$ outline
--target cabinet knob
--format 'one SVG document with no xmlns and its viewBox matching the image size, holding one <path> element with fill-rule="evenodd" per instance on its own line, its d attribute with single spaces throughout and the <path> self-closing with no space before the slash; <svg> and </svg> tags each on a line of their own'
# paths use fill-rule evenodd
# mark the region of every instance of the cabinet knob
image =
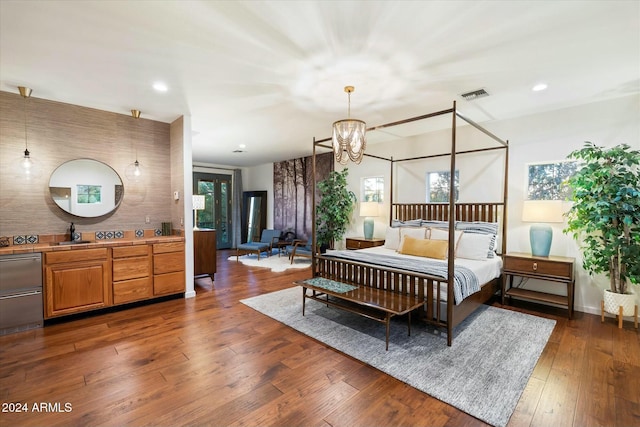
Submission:
<svg viewBox="0 0 640 427">
<path fill-rule="evenodd" d="M 538 266 L 536 262 L 534 262 L 532 267 L 533 269 L 533 271 L 537 271 Z"/>
</svg>

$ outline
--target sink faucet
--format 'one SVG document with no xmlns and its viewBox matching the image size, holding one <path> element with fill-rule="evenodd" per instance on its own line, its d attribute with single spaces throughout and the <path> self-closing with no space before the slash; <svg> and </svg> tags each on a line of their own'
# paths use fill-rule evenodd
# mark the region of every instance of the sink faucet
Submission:
<svg viewBox="0 0 640 427">
<path fill-rule="evenodd" d="M 75 240 L 74 236 L 75 232 L 75 227 L 73 222 L 71 222 L 70 225 L 69 231 L 70 237 L 70 241 L 74 241 Z"/>
</svg>

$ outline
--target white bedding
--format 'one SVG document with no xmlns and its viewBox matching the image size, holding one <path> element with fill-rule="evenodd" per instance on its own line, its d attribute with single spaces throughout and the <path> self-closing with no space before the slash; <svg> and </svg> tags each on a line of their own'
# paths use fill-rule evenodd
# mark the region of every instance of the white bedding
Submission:
<svg viewBox="0 0 640 427">
<path fill-rule="evenodd" d="M 479 282 L 483 285 L 496 278 L 500 277 L 502 266 L 502 260 L 499 256 L 494 258 L 483 260 L 475 260 L 459 258 L 456 258 L 455 265 L 462 265 L 472 270 L 474 274 L 478 277 Z M 377 254 L 403 258 L 421 259 L 421 257 L 409 255 L 400 254 L 394 250 L 381 246 L 363 249 L 359 250 Z M 447 264 L 447 260 L 441 260 L 442 264 Z"/>
<path fill-rule="evenodd" d="M 464 266 L 470 269 L 477 276 L 479 283 L 483 286 L 494 279 L 500 277 L 502 266 L 502 260 L 499 256 L 494 258 L 483 260 L 476 260 L 456 258 L 455 264 Z M 358 250 L 375 254 L 401 258 L 423 259 L 422 257 L 410 255 L 400 254 L 394 250 L 386 248 L 382 246 Z M 446 287 L 443 286 L 440 293 L 442 302 L 447 300 Z M 447 260 L 437 261 L 447 265 Z"/>
</svg>

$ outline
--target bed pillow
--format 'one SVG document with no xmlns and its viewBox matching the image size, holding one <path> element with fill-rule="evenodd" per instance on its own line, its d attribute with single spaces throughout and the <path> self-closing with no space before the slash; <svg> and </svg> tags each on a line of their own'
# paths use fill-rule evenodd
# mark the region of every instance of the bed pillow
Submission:
<svg viewBox="0 0 640 427">
<path fill-rule="evenodd" d="M 425 228 L 403 227 L 401 228 L 400 229 L 400 237 L 401 241 L 404 236 L 408 236 L 419 239 L 426 239 L 427 237 L 427 230 L 429 230 Z"/>
<path fill-rule="evenodd" d="M 430 228 L 430 240 L 444 240 L 448 241 L 449 237 L 449 229 L 434 228 Z M 455 239 L 454 251 L 456 250 L 463 232 L 458 230 L 454 231 L 454 241 Z"/>
<path fill-rule="evenodd" d="M 489 253 L 493 253 L 493 246 L 495 243 L 495 235 L 488 234 L 470 233 L 465 232 L 461 237 L 456 249 L 456 258 L 463 258 L 475 260 L 486 260 L 490 258 Z"/>
<path fill-rule="evenodd" d="M 498 245 L 497 239 L 498 229 L 499 224 L 496 222 L 468 222 L 460 221 L 456 223 L 456 230 L 461 230 L 467 233 L 493 235 L 491 245 L 488 251 L 488 258 L 493 258 L 496 256 L 495 252 Z"/>
<path fill-rule="evenodd" d="M 393 227 L 421 227 L 421 220 L 419 219 L 412 220 L 402 221 L 395 219 L 393 219 L 391 225 Z"/>
<path fill-rule="evenodd" d="M 392 227 L 388 227 L 386 231 L 384 247 L 390 249 L 397 251 L 400 244 L 400 228 Z"/>
<path fill-rule="evenodd" d="M 448 229 L 449 225 L 449 222 L 447 221 L 424 220 L 423 220 L 421 222 L 421 226 L 426 227 L 433 228 L 437 228 Z"/>
<path fill-rule="evenodd" d="M 404 254 L 436 259 L 442 260 L 446 259 L 447 254 L 448 242 L 440 240 L 434 240 L 414 238 L 410 236 L 405 236 L 401 247 L 399 253 Z"/>
</svg>

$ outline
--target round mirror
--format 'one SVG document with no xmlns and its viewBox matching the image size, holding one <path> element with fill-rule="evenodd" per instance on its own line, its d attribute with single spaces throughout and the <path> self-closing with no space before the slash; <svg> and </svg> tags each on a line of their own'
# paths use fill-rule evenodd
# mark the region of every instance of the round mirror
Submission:
<svg viewBox="0 0 640 427">
<path fill-rule="evenodd" d="M 76 159 L 64 163 L 54 170 L 50 178 L 49 186 L 51 197 L 56 204 L 66 212 L 79 217 L 97 217 L 108 214 L 117 208 L 122 200 L 124 191 L 122 180 L 115 170 L 103 163 L 92 159 Z"/>
</svg>

